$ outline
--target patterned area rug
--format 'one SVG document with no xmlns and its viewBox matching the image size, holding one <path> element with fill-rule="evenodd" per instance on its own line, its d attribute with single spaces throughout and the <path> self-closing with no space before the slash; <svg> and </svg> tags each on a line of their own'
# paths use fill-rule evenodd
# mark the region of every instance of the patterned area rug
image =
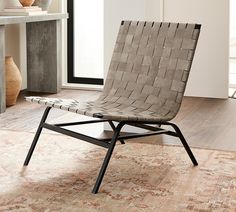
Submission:
<svg viewBox="0 0 236 212">
<path fill-rule="evenodd" d="M 0 148 L 0 211 L 107 211 L 192 211 L 235 211 L 236 205 L 236 153 L 197 149 L 193 150 L 199 162 L 199 167 L 193 167 L 184 149 L 180 147 L 164 146 L 149 144 L 143 144 L 139 141 L 131 141 L 125 145 L 117 145 L 112 159 L 99 193 L 96 195 L 90 194 L 106 151 L 92 145 L 59 135 L 46 134 L 42 136 L 27 170 L 22 170 L 22 165 L 32 139 L 33 134 L 20 132 L 11 133 L 7 131 L 1 135 Z"/>
</svg>

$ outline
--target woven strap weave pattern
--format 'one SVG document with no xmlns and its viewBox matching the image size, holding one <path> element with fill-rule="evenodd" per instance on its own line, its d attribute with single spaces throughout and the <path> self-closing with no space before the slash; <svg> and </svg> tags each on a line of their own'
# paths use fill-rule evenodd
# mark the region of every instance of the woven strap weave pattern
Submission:
<svg viewBox="0 0 236 212">
<path fill-rule="evenodd" d="M 180 107 L 185 89 L 196 46 L 200 31 L 199 25 L 193 24 L 162 23 L 154 22 L 146 22 L 124 21 L 120 27 L 119 32 L 106 81 L 104 91 L 97 101 L 80 104 L 79 102 L 71 100 L 74 104 L 65 104 L 65 100 L 56 100 L 61 102 L 60 108 L 81 114 L 113 120 L 168 121 L 174 118 Z M 49 100 L 50 104 L 53 108 L 53 99 L 30 97 L 26 100 L 40 103 L 40 100 L 45 106 Z"/>
</svg>

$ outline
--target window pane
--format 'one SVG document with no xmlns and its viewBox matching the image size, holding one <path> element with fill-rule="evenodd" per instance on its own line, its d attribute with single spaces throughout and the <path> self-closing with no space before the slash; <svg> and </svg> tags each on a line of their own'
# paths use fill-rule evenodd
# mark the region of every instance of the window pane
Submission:
<svg viewBox="0 0 236 212">
<path fill-rule="evenodd" d="M 230 5 L 230 57 L 236 57 L 236 11 L 235 13 L 236 9 L 236 2 L 235 0 L 231 0 Z"/>
<path fill-rule="evenodd" d="M 74 53 L 74 77 L 99 78 L 103 78 L 104 69 L 103 42 L 103 0 L 74 0 L 74 46 L 75 44 Z"/>
</svg>

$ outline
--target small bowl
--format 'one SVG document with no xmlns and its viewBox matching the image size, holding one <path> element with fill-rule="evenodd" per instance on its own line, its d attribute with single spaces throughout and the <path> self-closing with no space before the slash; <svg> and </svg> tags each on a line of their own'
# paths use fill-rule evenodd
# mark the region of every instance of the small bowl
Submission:
<svg viewBox="0 0 236 212">
<path fill-rule="evenodd" d="M 28 7 L 32 6 L 35 0 L 19 0 L 19 1 L 23 7 Z"/>
</svg>

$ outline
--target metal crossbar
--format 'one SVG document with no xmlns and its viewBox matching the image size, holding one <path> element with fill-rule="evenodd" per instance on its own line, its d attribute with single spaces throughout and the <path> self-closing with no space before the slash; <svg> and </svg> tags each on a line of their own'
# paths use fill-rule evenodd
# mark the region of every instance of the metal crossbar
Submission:
<svg viewBox="0 0 236 212">
<path fill-rule="evenodd" d="M 79 125 L 88 124 L 97 123 L 106 122 L 109 120 L 90 120 L 88 121 L 75 122 L 65 123 L 55 124 L 54 126 L 62 127 L 65 126 L 70 126 Z"/>
<path fill-rule="evenodd" d="M 124 140 L 132 139 L 137 138 L 151 136 L 163 134 L 165 134 L 169 131 L 165 130 L 161 130 L 157 132 L 152 132 L 142 133 L 129 135 L 121 136 L 118 137 L 117 140 L 123 139 Z M 101 141 L 106 141 L 104 142 L 109 141 L 112 139 L 108 138 L 104 138 L 106 139 L 101 139 Z"/>
<path fill-rule="evenodd" d="M 107 148 L 109 147 L 109 143 L 103 140 L 101 140 L 82 134 L 69 130 L 58 127 L 57 126 L 45 123 L 41 126 L 43 126 L 43 128 L 59 133 L 75 138 L 91 143 L 102 147 Z"/>
</svg>

